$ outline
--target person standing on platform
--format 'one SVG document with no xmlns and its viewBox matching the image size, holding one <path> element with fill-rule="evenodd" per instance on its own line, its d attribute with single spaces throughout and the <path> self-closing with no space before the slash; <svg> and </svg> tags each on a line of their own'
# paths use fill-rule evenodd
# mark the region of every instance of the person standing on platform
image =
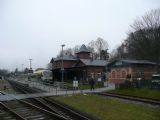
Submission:
<svg viewBox="0 0 160 120">
<path fill-rule="evenodd" d="M 93 78 L 92 77 L 90 81 L 91 89 L 91 90 L 95 90 L 94 89 L 95 82 Z"/>
</svg>

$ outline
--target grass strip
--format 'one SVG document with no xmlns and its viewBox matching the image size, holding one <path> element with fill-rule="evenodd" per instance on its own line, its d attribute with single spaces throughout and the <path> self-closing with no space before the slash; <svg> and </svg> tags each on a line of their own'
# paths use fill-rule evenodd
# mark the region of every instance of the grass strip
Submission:
<svg viewBox="0 0 160 120">
<path fill-rule="evenodd" d="M 145 88 L 138 89 L 136 88 L 129 88 L 127 89 L 117 89 L 109 91 L 107 92 L 111 93 L 115 93 L 125 95 L 135 96 L 140 97 L 149 98 L 153 99 L 160 100 L 160 90 L 157 90 Z"/>
<path fill-rule="evenodd" d="M 153 108 L 142 105 L 133 104 L 129 103 L 125 103 L 121 101 L 109 98 L 105 98 L 101 96 L 95 95 L 75 95 L 73 96 L 64 96 L 54 97 L 54 99 L 55 99 L 66 104 L 79 110 L 83 112 L 87 113 L 100 119 L 101 120 L 160 120 L 160 108 Z"/>
</svg>

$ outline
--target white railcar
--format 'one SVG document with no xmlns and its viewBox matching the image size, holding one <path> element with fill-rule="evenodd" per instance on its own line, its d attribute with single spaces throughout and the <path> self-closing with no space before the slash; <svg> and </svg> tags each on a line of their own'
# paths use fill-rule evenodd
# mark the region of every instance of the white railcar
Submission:
<svg viewBox="0 0 160 120">
<path fill-rule="evenodd" d="M 52 72 L 49 70 L 39 70 L 34 72 L 34 76 L 38 79 L 45 80 L 52 80 Z"/>
</svg>

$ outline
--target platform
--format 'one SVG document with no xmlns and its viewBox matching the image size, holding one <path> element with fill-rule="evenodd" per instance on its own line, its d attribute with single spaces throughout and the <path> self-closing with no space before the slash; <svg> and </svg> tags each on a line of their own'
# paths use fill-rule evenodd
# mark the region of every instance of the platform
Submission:
<svg viewBox="0 0 160 120">
<path fill-rule="evenodd" d="M 113 84 L 108 84 L 108 87 L 98 88 L 91 91 L 92 90 L 65 90 L 58 88 L 52 87 L 54 86 L 50 86 L 43 84 L 42 84 L 38 82 L 34 82 L 30 81 L 31 82 L 26 81 L 12 80 L 18 82 L 25 84 L 27 84 L 31 87 L 34 87 L 40 89 L 44 91 L 47 91 L 42 93 L 26 94 L 5 94 L 7 95 L 0 94 L 0 101 L 4 101 L 15 100 L 30 98 L 41 97 L 56 96 L 61 95 L 68 95 L 81 94 L 79 93 L 83 94 L 94 93 L 101 92 L 109 90 L 111 90 L 115 89 L 115 85 Z"/>
<path fill-rule="evenodd" d="M 104 87 L 106 88 L 101 88 L 93 90 L 94 91 L 88 90 L 74 90 L 64 91 L 60 90 L 62 91 L 48 92 L 42 93 L 26 94 L 12 94 L 0 95 L 0 101 L 6 101 L 13 100 L 17 100 L 29 98 L 42 97 L 56 96 L 63 95 L 70 95 L 81 94 L 79 93 L 83 94 L 96 93 L 109 90 L 112 88 Z"/>
</svg>

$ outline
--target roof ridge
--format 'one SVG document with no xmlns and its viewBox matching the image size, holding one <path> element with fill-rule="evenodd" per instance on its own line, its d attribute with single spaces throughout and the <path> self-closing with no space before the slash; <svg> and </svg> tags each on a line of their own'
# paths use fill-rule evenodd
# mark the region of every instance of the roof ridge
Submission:
<svg viewBox="0 0 160 120">
<path fill-rule="evenodd" d="M 84 52 L 90 52 L 90 50 L 85 46 L 87 45 L 83 44 L 82 45 L 77 53 Z"/>
</svg>

